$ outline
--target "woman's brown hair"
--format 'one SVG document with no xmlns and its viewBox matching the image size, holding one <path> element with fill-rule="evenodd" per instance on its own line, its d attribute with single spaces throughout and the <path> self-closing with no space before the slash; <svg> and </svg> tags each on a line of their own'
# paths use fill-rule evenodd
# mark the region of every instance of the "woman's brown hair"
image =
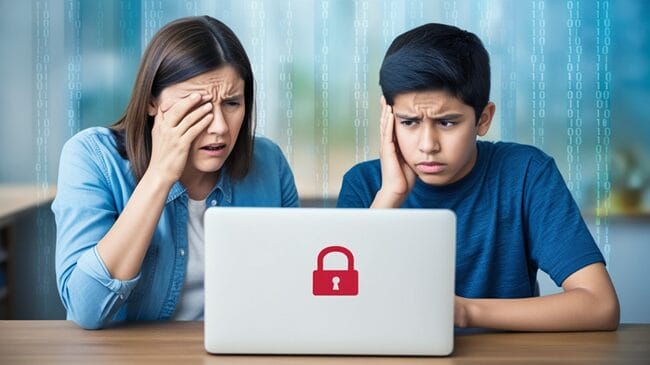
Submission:
<svg viewBox="0 0 650 365">
<path fill-rule="evenodd" d="M 158 97 L 164 88 L 226 65 L 232 66 L 244 81 L 245 113 L 243 122 L 233 150 L 224 165 L 229 176 L 236 180 L 244 177 L 248 172 L 252 160 L 254 139 L 254 82 L 251 65 L 245 50 L 236 36 L 225 24 L 209 16 L 181 18 L 166 25 L 155 34 L 146 49 L 141 61 L 129 102 L 124 113 L 111 127 L 122 157 L 129 160 L 137 184 L 142 178 L 150 162 L 152 147 L 152 139 L 151 134 L 154 118 L 148 115 L 147 106 L 152 99 Z"/>
</svg>

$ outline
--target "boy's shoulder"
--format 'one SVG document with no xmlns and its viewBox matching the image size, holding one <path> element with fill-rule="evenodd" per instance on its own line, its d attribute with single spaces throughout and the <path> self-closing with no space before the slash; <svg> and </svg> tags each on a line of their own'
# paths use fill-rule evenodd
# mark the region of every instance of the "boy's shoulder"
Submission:
<svg viewBox="0 0 650 365">
<path fill-rule="evenodd" d="M 348 170 L 345 174 L 344 178 L 351 179 L 362 178 L 366 179 L 375 177 L 380 178 L 381 176 L 381 165 L 379 159 L 372 159 L 374 160 L 369 160 L 358 163 Z"/>
<path fill-rule="evenodd" d="M 343 189 L 345 187 L 363 190 L 372 195 L 381 188 L 381 166 L 379 158 L 373 160 L 369 160 L 357 163 L 344 174 L 343 181 Z"/>
<path fill-rule="evenodd" d="M 492 163 L 500 164 L 510 168 L 514 165 L 523 165 L 527 166 L 531 165 L 538 166 L 546 164 L 553 161 L 553 158 L 537 147 L 529 145 L 511 142 L 507 142 L 499 141 L 495 142 L 485 141 L 477 141 L 479 153 L 484 153 Z"/>
</svg>

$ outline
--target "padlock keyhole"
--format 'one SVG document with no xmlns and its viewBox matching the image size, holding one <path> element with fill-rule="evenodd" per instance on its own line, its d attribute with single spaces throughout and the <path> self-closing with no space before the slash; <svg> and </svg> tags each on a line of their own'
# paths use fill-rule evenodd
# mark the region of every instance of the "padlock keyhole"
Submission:
<svg viewBox="0 0 650 365">
<path fill-rule="evenodd" d="M 338 276 L 334 276 L 332 279 L 333 286 L 332 290 L 338 291 L 339 289 L 340 291 L 339 286 L 340 278 Z"/>
</svg>

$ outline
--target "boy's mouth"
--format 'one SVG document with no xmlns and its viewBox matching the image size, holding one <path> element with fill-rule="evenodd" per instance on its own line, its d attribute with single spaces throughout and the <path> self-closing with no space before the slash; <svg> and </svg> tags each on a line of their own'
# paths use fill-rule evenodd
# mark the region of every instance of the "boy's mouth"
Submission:
<svg viewBox="0 0 650 365">
<path fill-rule="evenodd" d="M 446 167 L 446 165 L 441 163 L 435 162 L 428 162 L 424 161 L 426 162 L 420 162 L 416 164 L 416 166 L 417 170 L 423 173 L 428 174 L 436 174 L 442 172 Z"/>
</svg>

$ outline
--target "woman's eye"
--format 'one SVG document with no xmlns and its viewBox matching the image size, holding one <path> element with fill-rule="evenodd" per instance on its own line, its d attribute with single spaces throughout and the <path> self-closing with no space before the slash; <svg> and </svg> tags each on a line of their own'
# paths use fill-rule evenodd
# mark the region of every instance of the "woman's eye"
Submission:
<svg viewBox="0 0 650 365">
<path fill-rule="evenodd" d="M 406 120 L 401 120 L 401 122 L 400 123 L 405 126 L 410 126 L 416 122 L 414 120 L 410 120 L 404 119 Z"/>
<path fill-rule="evenodd" d="M 230 107 L 238 107 L 240 104 L 240 102 L 236 101 L 229 101 L 225 102 L 226 105 Z"/>
</svg>

